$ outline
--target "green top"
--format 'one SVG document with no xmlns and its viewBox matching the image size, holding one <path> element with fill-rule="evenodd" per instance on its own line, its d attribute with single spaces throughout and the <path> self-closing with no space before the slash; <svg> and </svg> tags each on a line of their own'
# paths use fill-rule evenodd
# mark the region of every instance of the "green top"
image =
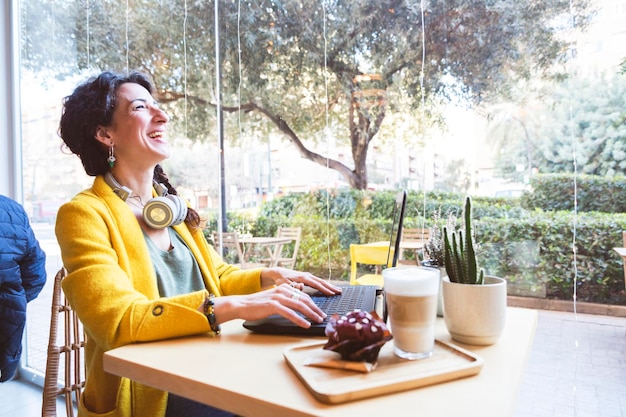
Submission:
<svg viewBox="0 0 626 417">
<path fill-rule="evenodd" d="M 144 233 L 150 255 L 157 277 L 157 282 L 159 293 L 161 297 L 169 297 L 177 295 L 189 293 L 205 289 L 201 273 L 198 265 L 189 248 L 178 234 L 169 226 L 168 230 L 172 247 L 168 251 L 164 251 L 157 247 L 148 236 Z"/>
</svg>

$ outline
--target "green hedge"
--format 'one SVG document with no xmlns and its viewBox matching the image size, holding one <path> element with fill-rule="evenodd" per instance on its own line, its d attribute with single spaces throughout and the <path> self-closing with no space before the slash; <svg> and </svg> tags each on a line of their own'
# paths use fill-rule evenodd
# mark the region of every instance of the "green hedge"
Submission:
<svg viewBox="0 0 626 417">
<path fill-rule="evenodd" d="M 574 210 L 574 191 L 576 188 L 577 212 L 583 212 L 595 211 L 609 213 L 626 213 L 626 176 L 605 177 L 585 175 L 561 174 L 544 174 L 531 177 L 530 183 L 532 192 L 525 192 L 521 199 L 521 206 L 530 210 L 538 208 L 545 211 Z"/>
<path fill-rule="evenodd" d="M 610 304 L 626 305 L 626 297 L 624 293 L 624 278 L 622 260 L 611 248 L 622 246 L 621 230 L 626 230 L 626 214 L 589 213 L 549 212 L 534 211 L 519 218 L 486 218 L 476 221 L 476 239 L 480 244 L 478 256 L 487 273 L 507 278 L 512 287 L 526 288 L 528 292 L 556 299 L 572 300 L 575 286 L 578 300 Z M 576 245 L 574 250 L 574 232 Z"/>
<path fill-rule="evenodd" d="M 475 197 L 472 202 L 480 267 L 484 267 L 487 274 L 502 276 L 509 282 L 509 293 L 572 300 L 575 281 L 577 300 L 610 304 L 626 305 L 622 260 L 611 248 L 622 246 L 622 230 L 626 230 L 626 214 L 589 212 L 557 211 L 525 210 L 517 198 L 499 198 Z M 229 213 L 229 229 L 256 235 L 275 235 L 279 226 L 302 227 L 303 233 L 296 268 L 313 272 L 324 278 L 347 279 L 350 267 L 349 244 L 385 240 L 389 239 L 393 202 L 397 192 L 391 191 L 382 192 L 341 190 L 328 194 L 324 191 L 305 194 L 292 194 L 265 204 L 257 218 Z M 429 227 L 436 212 L 444 219 L 450 212 L 460 217 L 464 195 L 410 192 L 408 197 L 405 227 Z M 576 238 L 576 257 L 573 250 L 574 233 Z"/>
</svg>

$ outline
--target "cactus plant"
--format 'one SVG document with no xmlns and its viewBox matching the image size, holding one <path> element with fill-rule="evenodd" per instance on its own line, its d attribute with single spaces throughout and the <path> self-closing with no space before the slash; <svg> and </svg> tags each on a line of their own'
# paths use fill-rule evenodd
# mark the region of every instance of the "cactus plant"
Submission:
<svg viewBox="0 0 626 417">
<path fill-rule="evenodd" d="M 462 230 L 456 231 L 449 231 L 447 227 L 444 227 L 444 262 L 446 271 L 451 282 L 470 284 L 483 284 L 484 278 L 484 269 L 478 269 L 473 239 L 472 226 L 471 197 L 466 197 L 464 213 L 464 223 L 465 235 Z"/>
</svg>

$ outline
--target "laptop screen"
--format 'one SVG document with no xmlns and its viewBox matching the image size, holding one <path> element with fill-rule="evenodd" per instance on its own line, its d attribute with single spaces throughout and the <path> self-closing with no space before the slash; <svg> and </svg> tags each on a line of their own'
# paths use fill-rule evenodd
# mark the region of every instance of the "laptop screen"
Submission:
<svg viewBox="0 0 626 417">
<path fill-rule="evenodd" d="M 390 235 L 390 242 L 388 256 L 387 265 L 394 267 L 396 266 L 399 254 L 405 209 L 406 203 L 407 193 L 404 189 L 396 195 L 393 211 L 393 220 Z"/>
</svg>

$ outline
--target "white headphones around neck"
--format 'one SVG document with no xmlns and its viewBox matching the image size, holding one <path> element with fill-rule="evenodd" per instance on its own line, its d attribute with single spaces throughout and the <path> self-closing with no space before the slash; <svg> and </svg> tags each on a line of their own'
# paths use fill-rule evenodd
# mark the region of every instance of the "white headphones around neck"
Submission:
<svg viewBox="0 0 626 417">
<path fill-rule="evenodd" d="M 154 181 L 155 190 L 159 196 L 148 200 L 144 206 L 142 215 L 144 220 L 149 227 L 156 229 L 160 229 L 180 224 L 185 220 L 187 213 L 187 206 L 184 200 L 176 195 L 170 195 L 164 185 Z M 117 195 L 125 202 L 133 193 L 131 189 L 118 183 L 111 173 L 107 172 L 104 177 L 106 183 L 112 188 L 113 192 Z"/>
</svg>

